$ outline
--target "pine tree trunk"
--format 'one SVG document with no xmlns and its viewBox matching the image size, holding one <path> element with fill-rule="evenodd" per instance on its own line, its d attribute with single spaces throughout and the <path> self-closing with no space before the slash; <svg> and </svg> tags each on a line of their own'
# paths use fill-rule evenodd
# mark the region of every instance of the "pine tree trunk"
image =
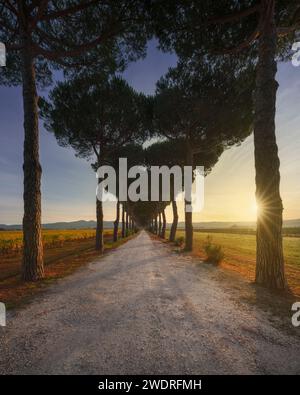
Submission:
<svg viewBox="0 0 300 395">
<path fill-rule="evenodd" d="M 41 176 L 42 170 L 39 161 L 39 138 L 37 97 L 34 62 L 31 53 L 30 45 L 28 45 L 29 40 L 24 37 L 24 48 L 22 52 L 22 71 L 23 93 L 24 123 L 24 162 L 23 166 L 24 178 L 24 191 L 23 195 L 24 203 L 23 230 L 23 249 L 22 272 L 22 279 L 25 281 L 35 281 L 44 277 L 43 255 L 43 251 L 41 227 Z"/>
<path fill-rule="evenodd" d="M 185 212 L 185 250 L 188 251 L 192 251 L 193 247 L 193 233 L 192 216 L 192 212 Z"/>
<path fill-rule="evenodd" d="M 178 222 L 178 213 L 176 200 L 174 200 L 172 201 L 173 217 L 173 221 L 172 223 L 170 232 L 169 239 L 170 242 L 174 242 L 175 240 L 177 228 Z"/>
<path fill-rule="evenodd" d="M 129 215 L 127 209 L 126 212 L 126 238 L 129 234 Z"/>
<path fill-rule="evenodd" d="M 165 210 L 162 210 L 162 223 L 161 238 L 165 239 L 163 238 L 165 238 L 166 228 L 166 219 Z"/>
<path fill-rule="evenodd" d="M 125 211 L 124 204 L 122 204 L 122 238 L 125 238 L 126 234 L 125 225 Z"/>
<path fill-rule="evenodd" d="M 279 159 L 275 131 L 276 97 L 278 85 L 276 78 L 277 66 L 275 58 L 277 42 L 277 37 L 274 16 L 274 1 L 264 0 L 264 27 L 260 38 L 259 49 L 259 60 L 257 68 L 254 135 L 256 179 L 256 197 L 259 209 L 257 221 L 257 242 L 256 265 L 256 282 L 270 288 L 282 289 L 286 287 L 282 241 L 282 214 L 283 208 L 279 190 L 280 184 Z"/>
<path fill-rule="evenodd" d="M 187 212 L 186 208 L 185 210 L 185 250 L 188 251 L 192 251 L 193 247 L 193 231 L 192 216 L 192 212 Z M 186 165 L 189 166 L 193 166 L 193 155 L 191 145 L 189 141 L 190 140 L 187 140 L 186 145 Z M 187 205 L 191 205 L 191 202 L 189 198 L 185 198 L 185 208 Z M 191 190 L 192 186 L 190 186 Z"/>
<path fill-rule="evenodd" d="M 159 238 L 161 235 L 162 224 L 161 217 L 161 212 L 159 212 L 159 219 L 158 232 Z"/>
<path fill-rule="evenodd" d="M 118 229 L 119 225 L 120 211 L 120 204 L 119 199 L 116 204 L 116 218 L 114 222 L 114 227 L 113 240 L 115 243 L 118 239 Z"/>
<path fill-rule="evenodd" d="M 96 227 L 96 250 L 100 251 L 102 254 L 104 250 L 103 233 L 103 204 L 101 200 L 96 199 L 96 218 L 97 222 Z"/>
</svg>

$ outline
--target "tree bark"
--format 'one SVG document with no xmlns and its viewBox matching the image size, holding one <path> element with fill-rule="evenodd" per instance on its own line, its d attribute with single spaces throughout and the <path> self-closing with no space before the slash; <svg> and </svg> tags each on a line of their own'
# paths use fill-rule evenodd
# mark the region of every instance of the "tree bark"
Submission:
<svg viewBox="0 0 300 395">
<path fill-rule="evenodd" d="M 259 60 L 257 68 L 254 136 L 256 180 L 256 197 L 259 210 L 257 220 L 257 234 L 256 273 L 256 282 L 270 288 L 282 289 L 286 287 L 282 241 L 282 214 L 283 208 L 280 193 L 280 174 L 279 170 L 280 164 L 275 132 L 276 94 L 278 87 L 276 79 L 277 66 L 275 58 L 277 43 L 277 36 L 274 15 L 274 9 L 275 1 L 269 1 L 263 0 L 264 25 L 259 44 Z"/>
<path fill-rule="evenodd" d="M 157 216 L 156 214 L 154 221 L 154 232 L 157 236 L 158 231 L 158 227 Z"/>
<path fill-rule="evenodd" d="M 173 221 L 171 227 L 169 238 L 170 243 L 171 242 L 174 242 L 175 240 L 177 228 L 178 222 L 178 213 L 176 200 L 172 200 L 173 217 Z"/>
<path fill-rule="evenodd" d="M 120 211 L 120 204 L 119 199 L 116 204 L 116 218 L 114 222 L 114 227 L 113 240 L 115 243 L 118 239 L 118 229 L 119 225 Z"/>
<path fill-rule="evenodd" d="M 158 233 L 159 238 L 161 235 L 162 225 L 161 216 L 161 212 L 159 212 L 159 218 Z"/>
<path fill-rule="evenodd" d="M 125 238 L 126 234 L 125 223 L 125 211 L 124 204 L 122 204 L 122 238 Z"/>
<path fill-rule="evenodd" d="M 129 234 L 129 215 L 127 209 L 126 212 L 126 238 Z"/>
<path fill-rule="evenodd" d="M 130 229 L 132 232 L 133 228 L 133 220 L 131 216 L 130 217 Z"/>
<path fill-rule="evenodd" d="M 161 238 L 165 239 L 163 238 L 165 238 L 166 228 L 166 218 L 165 211 L 163 208 L 162 213 L 162 223 Z"/>
<path fill-rule="evenodd" d="M 100 251 L 102 254 L 104 250 L 103 233 L 103 205 L 101 200 L 96 199 L 96 217 L 97 221 L 96 228 L 96 250 Z"/>
<path fill-rule="evenodd" d="M 35 70 L 34 62 L 30 46 L 30 39 L 26 37 L 23 40 L 24 48 L 22 51 L 22 73 L 24 120 L 24 149 L 23 153 L 24 157 L 23 171 L 24 173 L 24 191 L 23 195 L 24 203 L 23 230 L 23 248 L 22 271 L 22 279 L 25 281 L 36 281 L 44 277 L 43 252 L 41 225 L 41 175 L 42 171 L 39 159 L 39 138 L 37 97 Z"/>
<path fill-rule="evenodd" d="M 187 205 L 191 205 L 192 202 L 191 202 L 189 198 L 185 197 L 185 250 L 188 251 L 192 251 L 193 247 L 193 231 L 192 216 L 192 212 L 187 212 L 186 207 Z M 189 140 L 187 140 L 186 145 L 186 165 L 189 166 L 193 166 L 193 157 L 192 148 Z M 190 191 L 186 191 L 191 193 L 191 189 Z M 192 188 L 192 186 L 189 187 Z"/>
<path fill-rule="evenodd" d="M 192 213 L 190 212 L 185 212 L 185 250 L 188 251 L 192 251 L 193 247 L 193 232 L 192 217 Z M 190 203 L 185 203 L 188 204 Z"/>
</svg>

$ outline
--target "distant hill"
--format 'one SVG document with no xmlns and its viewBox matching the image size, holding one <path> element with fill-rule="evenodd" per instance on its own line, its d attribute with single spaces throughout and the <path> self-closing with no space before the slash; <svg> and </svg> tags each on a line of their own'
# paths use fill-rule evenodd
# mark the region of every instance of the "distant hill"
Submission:
<svg viewBox="0 0 300 395">
<path fill-rule="evenodd" d="M 42 225 L 43 230 L 44 229 L 80 229 L 95 228 L 96 226 L 96 222 L 94 221 L 90 221 L 81 220 L 77 221 L 69 222 L 65 222 L 47 223 Z M 22 229 L 22 225 L 10 225 L 0 224 L 0 229 L 3 230 L 18 230 Z M 104 221 L 104 228 L 112 228 L 113 226 L 113 221 Z"/>
<path fill-rule="evenodd" d="M 256 225 L 255 222 L 218 222 L 215 221 L 211 222 L 196 222 L 193 224 L 195 229 L 213 229 L 242 228 L 255 228 Z M 47 223 L 42 225 L 43 229 L 73 229 L 96 228 L 96 222 L 92 220 L 90 221 L 80 220 L 78 221 L 69 222 L 65 222 Z M 300 219 L 295 219 L 293 220 L 287 220 L 283 221 L 283 227 L 287 228 L 300 227 Z M 22 229 L 22 225 L 12 225 L 0 224 L 0 230 L 18 230 Z M 113 221 L 104 221 L 104 228 L 113 228 Z M 178 222 L 178 228 L 184 228 L 184 222 Z"/>
<path fill-rule="evenodd" d="M 221 222 L 214 221 L 210 222 L 194 222 L 192 226 L 196 229 L 217 229 L 238 228 L 255 228 L 257 223 L 253 222 L 248 222 L 244 221 L 238 222 L 225 222 L 227 221 Z M 292 220 L 287 220 L 283 221 L 283 227 L 286 228 L 300 227 L 300 219 L 294 219 Z M 178 228 L 184 228 L 184 222 L 179 222 L 178 224 Z"/>
</svg>

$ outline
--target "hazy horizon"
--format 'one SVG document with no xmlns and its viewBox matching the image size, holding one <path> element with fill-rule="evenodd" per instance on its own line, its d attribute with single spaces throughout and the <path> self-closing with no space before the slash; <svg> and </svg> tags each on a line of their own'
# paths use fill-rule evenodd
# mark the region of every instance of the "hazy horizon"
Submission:
<svg viewBox="0 0 300 395">
<path fill-rule="evenodd" d="M 256 225 L 256 221 L 193 221 L 193 224 L 215 224 L 222 225 L 220 224 L 229 225 L 239 225 L 243 226 L 252 225 Z M 47 225 L 52 225 L 62 223 L 66 224 L 70 224 L 82 222 L 94 222 L 96 225 L 96 220 L 92 220 L 78 219 L 80 220 L 68 221 L 58 221 L 46 223 L 42 223 L 42 226 Z M 286 222 L 294 221 L 299 222 L 299 226 L 297 223 L 296 227 L 300 227 L 300 218 L 295 218 L 297 219 L 294 219 L 284 220 L 283 226 Z M 22 226 L 22 224 L 20 223 L 8 224 L 0 223 L 0 228 L 2 225 L 9 226 Z M 110 223 L 114 222 L 114 218 L 110 220 L 103 220 L 104 224 L 106 223 Z M 170 217 L 168 221 L 167 219 L 167 225 L 171 225 L 172 224 L 172 220 Z M 184 226 L 184 220 L 178 222 L 178 225 L 183 224 Z"/>
</svg>

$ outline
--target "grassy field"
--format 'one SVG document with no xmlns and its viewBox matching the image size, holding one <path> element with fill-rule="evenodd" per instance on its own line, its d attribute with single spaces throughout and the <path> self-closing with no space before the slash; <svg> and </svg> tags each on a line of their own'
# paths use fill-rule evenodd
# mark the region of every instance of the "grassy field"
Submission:
<svg viewBox="0 0 300 395">
<path fill-rule="evenodd" d="M 212 238 L 212 243 L 215 244 L 221 245 L 225 255 L 224 261 L 221 264 L 221 266 L 234 271 L 242 275 L 250 280 L 254 280 L 255 272 L 255 248 L 256 242 L 255 235 L 243 234 L 222 233 L 218 230 L 217 232 L 212 231 L 208 232 L 194 232 L 194 249 L 193 254 L 202 258 L 205 259 L 206 257 L 203 247 L 208 235 Z M 300 238 L 296 237 L 284 237 L 283 240 L 284 251 L 286 266 L 286 272 L 289 285 L 291 289 L 295 294 L 300 296 Z M 184 236 L 184 231 L 180 230 L 176 233 L 176 237 Z"/>
<path fill-rule="evenodd" d="M 77 230 L 43 230 L 42 235 L 44 247 L 47 248 L 55 247 L 64 245 L 65 242 L 77 240 L 85 240 L 91 238 L 95 236 L 95 229 L 79 229 Z M 18 252 L 22 249 L 23 243 L 23 238 L 22 231 L 0 231 L 0 255 L 5 254 L 9 254 Z M 110 232 L 107 229 L 106 232 Z"/>
<path fill-rule="evenodd" d="M 215 229 L 217 228 L 205 229 L 200 229 L 194 228 L 195 233 L 196 232 L 207 233 L 226 233 L 242 235 L 243 234 L 255 235 L 257 230 L 253 227 L 249 228 L 245 227 L 231 227 L 229 228 L 223 228 Z M 282 231 L 283 236 L 298 237 L 300 237 L 300 227 L 294 227 L 292 228 L 283 228 Z M 178 228 L 178 230 L 184 230 L 182 229 Z"/>
</svg>

